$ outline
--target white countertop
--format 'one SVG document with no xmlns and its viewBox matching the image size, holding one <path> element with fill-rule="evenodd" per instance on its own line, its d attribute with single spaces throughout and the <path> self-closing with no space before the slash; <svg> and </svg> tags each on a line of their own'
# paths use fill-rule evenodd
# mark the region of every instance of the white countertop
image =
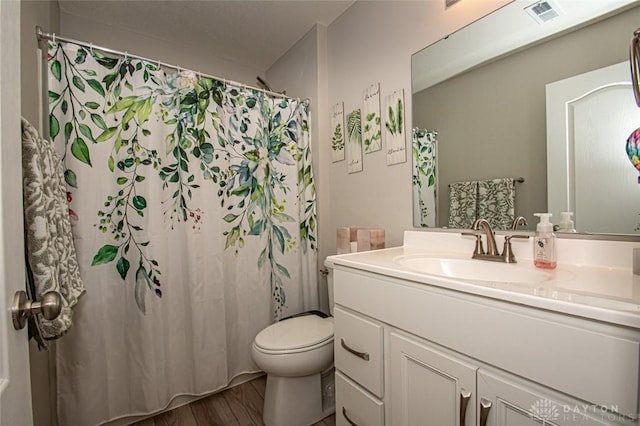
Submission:
<svg viewBox="0 0 640 426">
<path fill-rule="evenodd" d="M 559 261 L 557 268 L 550 270 L 538 269 L 533 266 L 529 252 L 531 241 L 523 240 L 519 248 L 514 247 L 519 263 L 507 267 L 537 270 L 549 275 L 549 279 L 531 284 L 456 279 L 438 275 L 432 275 L 409 268 L 401 263 L 400 259 L 424 255 L 451 258 L 471 258 L 474 241 L 473 237 L 461 238 L 460 234 L 424 233 L 407 236 L 420 231 L 407 231 L 403 247 L 332 256 L 327 258 L 325 264 L 330 267 L 343 266 L 448 289 L 532 307 L 640 329 L 640 276 L 632 274 L 630 260 L 634 243 L 603 242 L 603 247 L 613 259 L 606 264 L 583 264 L 581 258 L 572 258 L 567 254 L 558 257 Z M 588 257 L 603 258 L 594 256 L 594 241 L 576 242 L 572 240 L 559 241 L 558 250 L 564 248 L 569 252 L 581 255 L 588 251 Z M 415 240 L 426 238 L 429 242 Z M 488 262 L 481 259 L 472 262 Z"/>
</svg>

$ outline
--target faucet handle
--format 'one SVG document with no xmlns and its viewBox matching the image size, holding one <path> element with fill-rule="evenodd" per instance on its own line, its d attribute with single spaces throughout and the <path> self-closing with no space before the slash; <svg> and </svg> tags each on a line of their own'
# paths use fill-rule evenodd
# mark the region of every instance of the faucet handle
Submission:
<svg viewBox="0 0 640 426">
<path fill-rule="evenodd" d="M 470 232 L 464 232 L 460 235 L 467 236 L 474 236 L 476 239 L 475 246 L 473 254 L 474 257 L 479 254 L 485 254 L 485 253 L 482 240 L 482 235 L 481 231 L 477 231 L 473 230 Z"/>
<path fill-rule="evenodd" d="M 512 249 L 511 240 L 513 237 L 520 238 L 521 236 L 510 235 L 506 235 L 504 239 L 504 243 L 503 250 L 501 257 L 502 257 L 505 263 L 517 263 L 517 262 L 513 253 Z"/>
<path fill-rule="evenodd" d="M 505 240 L 509 239 L 509 240 L 513 238 L 514 239 L 529 239 L 530 237 L 530 235 L 522 234 L 512 234 L 510 235 L 505 235 Z"/>
<path fill-rule="evenodd" d="M 511 235 L 505 235 L 504 239 L 504 243 L 503 250 L 501 257 L 502 257 L 505 263 L 517 263 L 514 255 L 512 249 L 511 240 L 512 238 L 523 239 L 528 239 L 530 235 L 518 234 L 513 234 Z"/>
</svg>

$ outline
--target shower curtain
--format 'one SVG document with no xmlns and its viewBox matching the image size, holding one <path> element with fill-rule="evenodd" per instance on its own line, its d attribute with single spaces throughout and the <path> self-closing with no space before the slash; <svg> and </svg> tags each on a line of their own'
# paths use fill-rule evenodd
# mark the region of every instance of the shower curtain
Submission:
<svg viewBox="0 0 640 426">
<path fill-rule="evenodd" d="M 125 57 L 113 58 L 97 50 L 68 43 L 48 43 L 48 83 L 50 136 L 63 155 L 74 239 L 87 292 L 76 309 L 74 326 L 58 344 L 56 357 L 59 422 L 63 425 L 93 425 L 130 415 L 160 411 L 178 394 L 200 395 L 225 387 L 236 375 L 257 370 L 249 352 L 254 336 L 276 318 L 317 307 L 315 192 L 311 168 L 308 103 L 290 99 L 273 99 L 259 91 L 236 87 L 188 71 L 167 74 L 155 64 Z"/>
</svg>

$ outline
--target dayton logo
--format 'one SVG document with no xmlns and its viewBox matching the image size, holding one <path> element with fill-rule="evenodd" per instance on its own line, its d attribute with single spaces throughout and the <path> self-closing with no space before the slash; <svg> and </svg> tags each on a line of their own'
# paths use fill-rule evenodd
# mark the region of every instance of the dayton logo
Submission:
<svg viewBox="0 0 640 426">
<path fill-rule="evenodd" d="M 529 411 L 532 418 L 536 420 L 541 420 L 545 425 L 545 421 L 549 421 L 558 420 L 560 417 L 560 411 L 558 408 L 558 406 L 551 401 L 546 399 L 540 399 L 535 402 L 531 407 Z"/>
</svg>

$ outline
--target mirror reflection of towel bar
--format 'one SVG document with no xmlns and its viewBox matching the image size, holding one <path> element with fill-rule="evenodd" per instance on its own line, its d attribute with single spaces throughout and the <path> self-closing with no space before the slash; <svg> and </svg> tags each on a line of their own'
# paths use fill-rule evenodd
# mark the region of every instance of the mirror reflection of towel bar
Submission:
<svg viewBox="0 0 640 426">
<path fill-rule="evenodd" d="M 525 182 L 525 178 L 523 177 L 516 177 L 518 178 L 513 178 L 514 182 L 521 183 Z M 451 187 L 451 184 L 449 184 L 448 187 Z"/>
</svg>

